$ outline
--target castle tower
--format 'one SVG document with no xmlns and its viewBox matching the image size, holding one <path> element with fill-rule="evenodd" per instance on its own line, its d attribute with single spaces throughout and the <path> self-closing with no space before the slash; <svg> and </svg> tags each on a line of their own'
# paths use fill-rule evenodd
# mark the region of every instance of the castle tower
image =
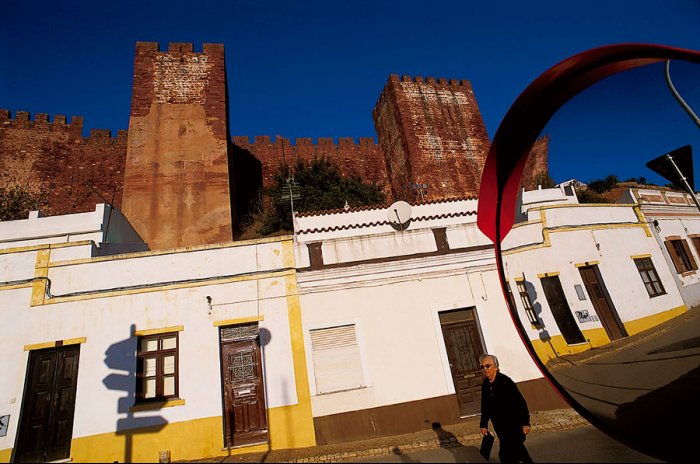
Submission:
<svg viewBox="0 0 700 464">
<path fill-rule="evenodd" d="M 478 195 L 481 174 L 490 143 L 470 82 L 429 78 L 425 81 L 420 77 L 413 78 L 406 76 L 391 75 L 373 111 L 373 116 L 380 146 L 384 154 L 392 192 L 394 199 L 410 201 L 474 196 Z"/>
<path fill-rule="evenodd" d="M 223 242 L 232 240 L 232 216 L 229 185 L 226 80 L 223 44 L 204 44 L 202 53 L 193 53 L 192 44 L 171 43 L 167 52 L 160 52 L 157 43 L 137 42 L 135 55 L 133 89 L 127 146 L 122 211 L 152 250 Z"/>
</svg>

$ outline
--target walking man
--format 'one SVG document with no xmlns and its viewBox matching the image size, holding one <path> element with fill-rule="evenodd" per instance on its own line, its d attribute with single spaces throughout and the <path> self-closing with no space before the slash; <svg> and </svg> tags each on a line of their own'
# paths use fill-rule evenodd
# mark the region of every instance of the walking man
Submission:
<svg viewBox="0 0 700 464">
<path fill-rule="evenodd" d="M 491 421 L 496 434 L 499 440 L 499 458 L 502 463 L 529 463 L 533 462 L 524 444 L 526 437 L 530 430 L 528 405 L 516 385 L 509 377 L 499 371 L 497 356 L 485 354 L 480 357 L 480 364 L 484 378 L 482 385 L 480 429 L 482 436 L 488 434 L 488 422 Z"/>
</svg>

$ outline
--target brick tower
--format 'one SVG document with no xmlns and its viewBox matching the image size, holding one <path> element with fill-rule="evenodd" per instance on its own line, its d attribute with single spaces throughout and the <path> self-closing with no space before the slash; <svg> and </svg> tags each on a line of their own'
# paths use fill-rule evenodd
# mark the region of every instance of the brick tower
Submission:
<svg viewBox="0 0 700 464">
<path fill-rule="evenodd" d="M 160 52 L 157 43 L 136 42 L 133 88 L 127 146 L 122 210 L 137 231 L 153 250 L 231 241 L 232 237 L 232 217 L 229 182 L 228 151 L 228 131 L 224 47 L 220 44 L 204 44 L 202 53 L 193 53 L 192 44 L 171 43 L 167 52 Z"/>
<path fill-rule="evenodd" d="M 392 192 L 394 199 L 410 201 L 474 196 L 478 194 L 481 174 L 490 143 L 471 85 L 467 80 L 452 80 L 415 77 L 391 75 L 373 111 L 373 116 L 380 146 L 384 154 Z"/>
</svg>

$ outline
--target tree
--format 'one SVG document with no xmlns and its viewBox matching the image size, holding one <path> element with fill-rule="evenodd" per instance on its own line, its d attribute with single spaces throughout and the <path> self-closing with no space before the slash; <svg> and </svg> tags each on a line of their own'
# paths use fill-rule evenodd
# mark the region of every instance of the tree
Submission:
<svg viewBox="0 0 700 464">
<path fill-rule="evenodd" d="M 347 203 L 351 207 L 381 204 L 385 202 L 385 197 L 381 189 L 375 184 L 367 184 L 355 173 L 343 177 L 338 166 L 327 157 L 315 158 L 308 163 L 298 159 L 293 168 L 283 164 L 274 175 L 274 186 L 265 192 L 266 200 L 266 206 L 262 225 L 258 231 L 260 235 L 265 236 L 280 232 L 289 232 L 293 230 L 291 214 L 291 205 L 289 199 L 281 200 L 284 193 L 288 193 L 288 182 L 293 178 L 294 182 L 298 187 L 300 198 L 294 201 L 294 208 L 296 212 L 305 212 L 338 209 L 343 207 Z"/>
<path fill-rule="evenodd" d="M 16 220 L 21 219 L 27 219 L 30 211 L 38 210 L 40 206 L 45 206 L 45 202 L 42 195 L 38 194 L 34 194 L 30 192 L 22 186 L 17 185 L 6 189 L 0 187 L 0 221 Z"/>
<path fill-rule="evenodd" d="M 596 193 L 601 194 L 608 191 L 617 186 L 619 180 L 617 176 L 612 174 L 607 176 L 603 179 L 598 179 L 592 180 L 588 182 L 588 189 Z"/>
<path fill-rule="evenodd" d="M 589 189 L 583 188 L 576 188 L 576 193 L 579 203 L 610 203 L 610 201 L 602 195 L 593 191 Z"/>
</svg>

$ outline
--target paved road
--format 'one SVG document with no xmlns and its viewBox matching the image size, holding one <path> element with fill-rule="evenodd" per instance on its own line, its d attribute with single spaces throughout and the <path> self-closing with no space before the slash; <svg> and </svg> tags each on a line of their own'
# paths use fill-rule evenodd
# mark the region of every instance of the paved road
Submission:
<svg viewBox="0 0 700 464">
<path fill-rule="evenodd" d="M 634 440 L 650 454 L 663 456 L 674 461 L 696 460 L 697 452 L 697 421 L 700 416 L 700 402 L 698 396 L 700 379 L 700 308 L 694 308 L 684 314 L 637 337 L 631 337 L 609 350 L 590 350 L 590 355 L 600 351 L 602 356 L 556 369 L 552 373 L 559 383 L 564 386 L 571 395 L 605 424 L 617 430 L 629 440 Z"/>
<path fill-rule="evenodd" d="M 654 463 L 663 462 L 633 450 L 610 438 L 592 426 L 587 426 L 581 428 L 529 434 L 526 444 L 533 460 L 540 463 L 548 462 L 571 463 Z M 460 446 L 455 448 L 430 450 L 381 456 L 376 458 L 370 458 L 340 461 L 345 462 L 442 463 L 481 463 L 486 462 L 479 454 L 478 449 L 474 446 Z M 496 441 L 490 462 L 498 462 L 498 441 Z"/>
</svg>

